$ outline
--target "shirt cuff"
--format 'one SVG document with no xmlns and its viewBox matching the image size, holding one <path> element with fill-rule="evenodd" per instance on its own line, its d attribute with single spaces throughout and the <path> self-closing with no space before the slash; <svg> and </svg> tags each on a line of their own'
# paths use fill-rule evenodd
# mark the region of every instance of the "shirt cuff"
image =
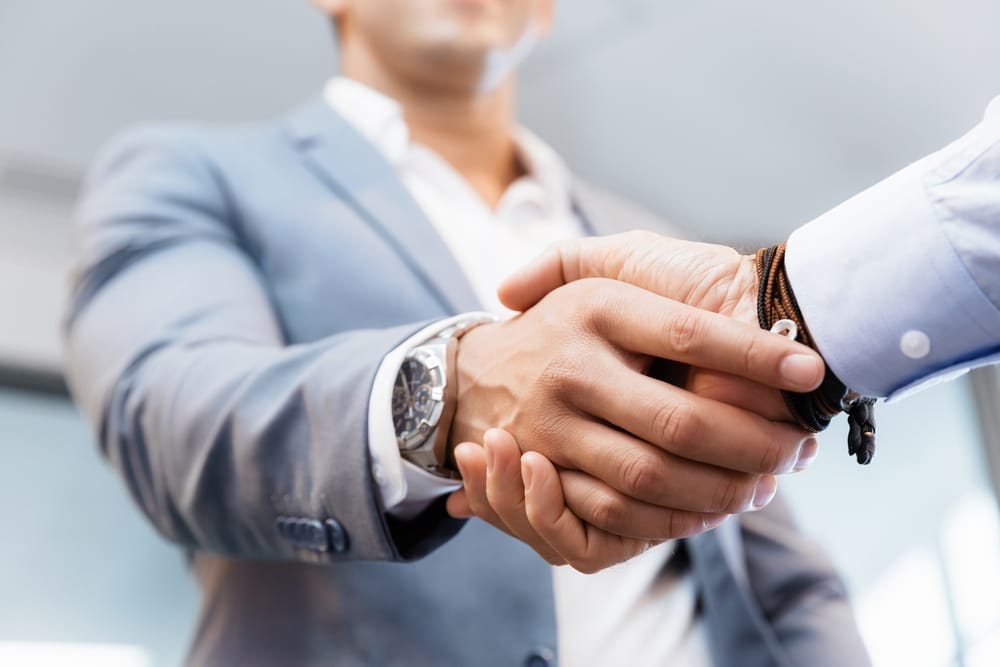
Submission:
<svg viewBox="0 0 1000 667">
<path fill-rule="evenodd" d="M 412 519 L 429 506 L 434 499 L 461 488 L 461 483 L 436 475 L 402 459 L 398 447 L 392 416 L 392 394 L 397 374 L 408 353 L 413 349 L 467 319 L 470 314 L 464 314 L 436 322 L 419 331 L 386 355 L 379 367 L 375 377 L 369 403 L 368 420 L 368 440 L 371 459 L 372 476 L 376 484 L 385 511 L 402 520 Z"/>
<path fill-rule="evenodd" d="M 932 175 L 972 155 L 963 140 L 914 164 L 794 232 L 787 243 L 786 270 L 800 308 L 817 347 L 835 374 L 851 389 L 867 396 L 896 398 L 991 360 L 1000 338 L 1000 314 L 973 279 L 947 235 L 935 202 Z M 966 139 L 981 141 L 976 131 Z"/>
</svg>

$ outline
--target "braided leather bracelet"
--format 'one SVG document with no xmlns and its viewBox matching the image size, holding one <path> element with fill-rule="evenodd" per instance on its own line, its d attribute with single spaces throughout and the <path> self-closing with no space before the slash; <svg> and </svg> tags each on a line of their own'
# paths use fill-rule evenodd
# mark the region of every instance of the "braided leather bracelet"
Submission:
<svg viewBox="0 0 1000 667">
<path fill-rule="evenodd" d="M 849 421 L 848 450 L 863 465 L 870 463 L 875 452 L 875 439 L 874 398 L 863 397 L 849 390 L 827 365 L 824 379 L 820 387 L 810 393 L 782 392 L 785 402 L 794 418 L 803 429 L 814 433 L 825 430 L 838 413 L 847 412 Z M 784 263 L 785 243 L 759 250 L 756 256 L 756 264 L 759 286 L 757 307 L 759 324 L 762 328 L 779 333 L 789 333 L 800 342 L 818 351 L 799 308 L 787 276 Z"/>
</svg>

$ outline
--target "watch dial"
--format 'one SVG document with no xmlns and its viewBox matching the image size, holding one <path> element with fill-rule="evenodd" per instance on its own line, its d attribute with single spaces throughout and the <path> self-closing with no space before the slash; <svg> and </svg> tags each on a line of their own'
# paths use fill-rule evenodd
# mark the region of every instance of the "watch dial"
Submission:
<svg viewBox="0 0 1000 667">
<path fill-rule="evenodd" d="M 435 405 L 432 395 L 432 385 L 433 379 L 427 368 L 416 360 L 408 359 L 402 366 L 394 387 L 392 408 L 396 434 L 403 439 L 408 439 L 416 433 L 422 422 L 429 421 Z"/>
</svg>

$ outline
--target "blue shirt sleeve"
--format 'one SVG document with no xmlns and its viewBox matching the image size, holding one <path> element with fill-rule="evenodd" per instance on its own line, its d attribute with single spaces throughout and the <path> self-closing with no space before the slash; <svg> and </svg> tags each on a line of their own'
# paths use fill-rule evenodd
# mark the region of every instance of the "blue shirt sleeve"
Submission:
<svg viewBox="0 0 1000 667">
<path fill-rule="evenodd" d="M 789 239 L 786 260 L 787 271 L 806 323 L 829 366 L 848 387 L 865 395 L 896 398 L 982 365 L 1000 362 L 1000 98 L 996 98 L 980 124 L 956 142 L 906 168 L 796 231 Z"/>
</svg>

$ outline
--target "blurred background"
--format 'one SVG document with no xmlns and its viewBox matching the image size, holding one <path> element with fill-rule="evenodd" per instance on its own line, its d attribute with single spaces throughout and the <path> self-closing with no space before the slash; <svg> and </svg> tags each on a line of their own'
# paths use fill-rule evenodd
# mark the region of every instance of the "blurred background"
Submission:
<svg viewBox="0 0 1000 667">
<path fill-rule="evenodd" d="M 0 335 L 0 592 L 0 665 L 44 664 L 156 667 L 180 664 L 193 626 L 198 599 L 181 553 L 155 536 L 97 454 L 91 435 L 67 399 L 60 372 L 59 327 L 73 204 L 90 158 L 116 131 L 135 122 L 176 119 L 230 122 L 271 117 L 315 96 L 336 67 L 330 27 L 306 2 L 91 0 L 85 3 L 0 2 Z M 970 128 L 1000 89 L 996 65 L 1000 60 L 1000 5 L 993 0 L 843 0 L 832 4 L 786 0 L 675 2 L 659 0 L 562 0 L 555 35 L 526 65 L 522 79 L 521 119 L 561 151 L 581 175 L 636 199 L 697 237 L 753 248 L 783 239 L 792 229 Z M 822 456 L 812 470 L 783 484 L 805 528 L 828 549 L 847 577 L 878 667 L 994 667 L 1000 663 L 1000 528 L 995 481 L 1000 452 L 1000 380 L 988 370 L 880 410 L 879 457 L 865 469 L 848 459 L 843 428 L 824 434 Z"/>
</svg>

